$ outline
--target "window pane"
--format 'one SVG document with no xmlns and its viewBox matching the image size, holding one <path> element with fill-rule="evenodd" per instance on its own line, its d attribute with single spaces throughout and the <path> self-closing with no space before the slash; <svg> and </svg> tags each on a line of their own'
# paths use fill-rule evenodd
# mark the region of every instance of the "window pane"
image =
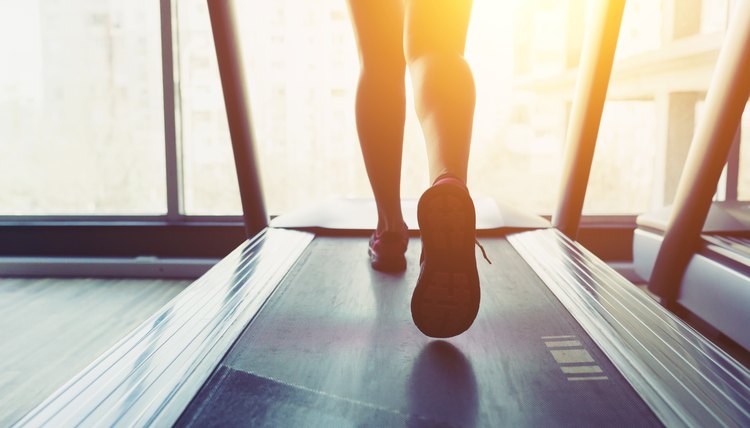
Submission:
<svg viewBox="0 0 750 428">
<path fill-rule="evenodd" d="M 616 54 L 617 59 L 624 58 L 636 54 L 645 52 L 659 48 L 662 43 L 661 37 L 662 27 L 662 8 L 668 6 L 661 0 L 627 0 L 621 25 Z"/>
<path fill-rule="evenodd" d="M 0 181 L 4 184 L 0 193 L 0 214 L 116 214 L 161 213 L 166 211 L 159 5 L 149 0 L 127 1 L 38 0 L 34 1 L 4 1 L 0 3 L 0 56 L 4 59 L 0 71 Z"/>
<path fill-rule="evenodd" d="M 241 214 L 239 193 L 234 166 L 226 117 L 206 1 L 200 0 L 185 0 L 174 2 L 177 20 L 178 61 L 176 65 L 179 74 L 180 130 L 182 149 L 184 209 L 188 214 Z"/>
<path fill-rule="evenodd" d="M 584 208 L 586 214 L 624 214 L 644 212 L 653 207 L 656 187 L 655 164 L 657 148 L 656 135 L 656 103 L 652 101 L 606 101 L 599 133 Z"/>
<path fill-rule="evenodd" d="M 701 0 L 701 18 L 700 29 L 701 33 L 711 33 L 720 32 L 725 30 L 728 22 L 729 8 L 730 0 Z"/>
</svg>

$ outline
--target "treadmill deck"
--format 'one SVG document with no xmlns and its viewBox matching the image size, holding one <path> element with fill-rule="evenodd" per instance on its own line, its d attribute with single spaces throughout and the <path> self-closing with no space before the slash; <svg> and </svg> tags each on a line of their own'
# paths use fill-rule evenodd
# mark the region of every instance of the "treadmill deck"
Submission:
<svg viewBox="0 0 750 428">
<path fill-rule="evenodd" d="M 483 300 L 477 320 L 467 333 L 448 340 L 433 340 L 421 334 L 412 322 L 408 303 L 419 272 L 419 239 L 412 239 L 407 256 L 409 266 L 404 274 L 386 274 L 371 270 L 367 257 L 367 238 L 316 237 L 184 412 L 177 426 L 378 426 L 389 425 L 488 426 L 611 425 L 646 426 L 661 425 L 653 413 L 540 279 L 504 238 L 481 239 L 493 264 L 478 260 Z"/>
</svg>

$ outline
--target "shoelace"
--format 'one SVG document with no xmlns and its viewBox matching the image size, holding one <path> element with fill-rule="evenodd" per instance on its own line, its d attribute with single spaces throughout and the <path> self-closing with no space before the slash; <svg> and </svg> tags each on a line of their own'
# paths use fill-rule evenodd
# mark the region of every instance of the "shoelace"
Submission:
<svg viewBox="0 0 750 428">
<path fill-rule="evenodd" d="M 485 260 L 490 264 L 492 264 L 491 260 L 489 259 L 485 250 L 481 244 L 479 243 L 478 239 L 475 238 L 475 243 L 480 249 Z"/>
</svg>

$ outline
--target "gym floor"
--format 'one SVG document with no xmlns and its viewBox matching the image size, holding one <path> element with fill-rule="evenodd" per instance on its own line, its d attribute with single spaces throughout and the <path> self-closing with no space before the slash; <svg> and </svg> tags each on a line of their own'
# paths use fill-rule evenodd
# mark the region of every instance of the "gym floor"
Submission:
<svg viewBox="0 0 750 428">
<path fill-rule="evenodd" d="M 192 281 L 113 279 L 60 279 L 50 278 L 28 279 L 0 278 L 0 384 L 3 404 L 0 408 L 0 426 L 9 426 L 17 421 L 95 359 L 189 285 Z"/>
</svg>

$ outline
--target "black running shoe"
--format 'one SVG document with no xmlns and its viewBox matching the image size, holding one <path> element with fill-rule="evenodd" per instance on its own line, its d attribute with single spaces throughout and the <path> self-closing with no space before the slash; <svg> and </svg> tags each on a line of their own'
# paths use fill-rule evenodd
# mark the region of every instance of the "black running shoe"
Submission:
<svg viewBox="0 0 750 428">
<path fill-rule="evenodd" d="M 375 232 L 370 238 L 368 252 L 371 260 L 371 264 L 374 269 L 385 272 L 400 272 L 406 270 L 406 262 L 405 253 L 407 249 L 409 239 L 408 232 L 408 228 L 404 224 L 404 229 L 399 232 L 390 231 L 382 233 Z"/>
<path fill-rule="evenodd" d="M 480 303 L 480 288 L 475 253 L 475 209 L 468 191 L 461 181 L 452 177 L 440 179 L 421 196 L 418 205 L 418 218 L 422 242 L 421 271 L 411 301 L 411 310 L 414 323 L 425 335 L 437 338 L 445 338 L 455 336 L 465 331 L 471 326 L 477 315 Z"/>
</svg>

